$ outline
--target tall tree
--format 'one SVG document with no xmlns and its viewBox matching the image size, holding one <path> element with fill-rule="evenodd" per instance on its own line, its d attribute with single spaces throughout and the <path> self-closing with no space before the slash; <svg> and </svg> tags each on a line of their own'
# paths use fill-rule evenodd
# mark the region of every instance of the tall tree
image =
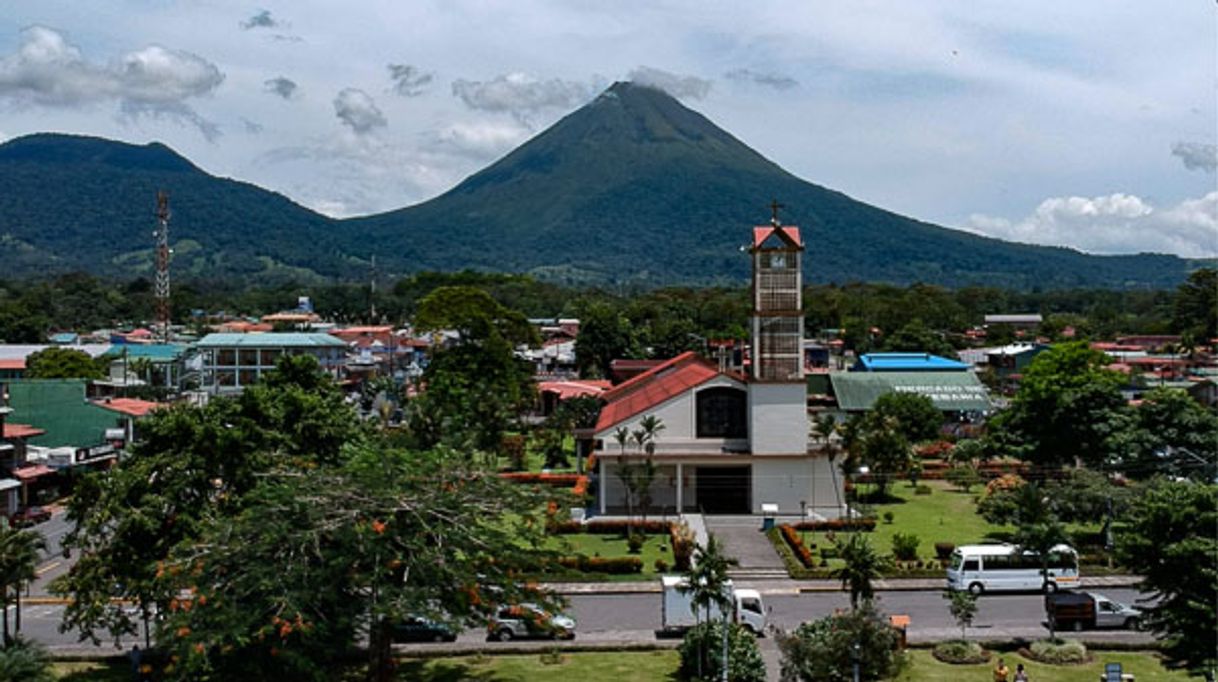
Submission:
<svg viewBox="0 0 1218 682">
<path fill-rule="evenodd" d="M 940 428 L 944 420 L 943 414 L 928 396 L 916 393 L 892 391 L 879 396 L 872 406 L 869 416 L 874 419 L 892 419 L 897 430 L 911 443 L 932 440 L 938 437 Z"/>
<path fill-rule="evenodd" d="M 1084 341 L 1059 345 L 1038 355 L 1025 372 L 1010 408 L 996 416 L 990 428 L 1025 444 L 1026 456 L 1038 464 L 1052 466 L 1081 462 L 1093 465 L 1101 464 L 1116 453 L 1115 447 L 1128 425 L 1127 407 L 1119 389 L 1126 380 L 1118 373 L 1105 368 L 1109 361 L 1103 353 L 1092 349 Z"/>
<path fill-rule="evenodd" d="M 1218 668 L 1218 611 L 1213 607 L 1218 601 L 1218 542 L 1214 530 L 1218 525 L 1218 485 L 1160 479 L 1132 501 L 1117 539 L 1118 560 L 1132 573 L 1144 577 L 1137 588 L 1146 596 L 1142 625 L 1154 632 L 1163 644 L 1164 663 L 1168 668 L 1188 670 L 1192 674 L 1213 677 Z"/>
<path fill-rule="evenodd" d="M 1173 309 L 1172 326 L 1178 333 L 1191 333 L 1194 337 L 1206 340 L 1218 337 L 1218 269 L 1210 268 L 1200 268 L 1192 273 L 1187 280 L 1178 287 L 1175 297 Z"/>
<path fill-rule="evenodd" d="M 104 376 L 104 367 L 108 365 L 108 359 L 104 361 L 96 360 L 83 351 L 59 347 L 48 347 L 27 357 L 26 377 L 36 379 L 49 379 L 72 378 L 97 379 Z"/>
<path fill-rule="evenodd" d="M 1149 478 L 1159 474 L 1189 477 L 1199 481 L 1213 481 L 1218 474 L 1218 464 L 1211 455 L 1218 438 L 1218 413 L 1201 405 L 1181 389 L 1156 387 L 1144 394 L 1142 402 L 1133 411 L 1133 428 L 1128 431 L 1122 442 L 1118 464 L 1132 477 Z"/>
<path fill-rule="evenodd" d="M 696 544 L 694 554 L 694 561 L 685 575 L 686 581 L 679 589 L 691 595 L 691 602 L 696 616 L 699 607 L 705 610 L 707 623 L 710 623 L 712 607 L 717 607 L 723 615 L 723 657 L 727 657 L 728 617 L 731 612 L 732 602 L 727 590 L 729 579 L 728 571 L 739 564 L 738 560 L 725 554 L 721 543 L 711 534 L 705 546 Z M 728 666 L 724 665 L 722 669 L 726 673 Z"/>
<path fill-rule="evenodd" d="M 612 304 L 604 302 L 591 302 L 580 309 L 580 330 L 575 342 L 576 361 L 581 375 L 587 378 L 605 378 L 610 376 L 612 361 L 617 358 L 634 357 L 639 354 L 628 320 Z"/>
<path fill-rule="evenodd" d="M 31 531 L 12 528 L 6 519 L 0 516 L 0 614 L 2 622 L 2 643 L 5 647 L 11 642 L 9 626 L 9 605 L 15 602 L 18 610 L 17 623 L 20 623 L 20 593 L 25 583 L 37 577 L 35 572 L 40 552 L 47 546 L 41 534 Z M 20 630 L 19 625 L 14 629 L 14 635 Z"/>
</svg>

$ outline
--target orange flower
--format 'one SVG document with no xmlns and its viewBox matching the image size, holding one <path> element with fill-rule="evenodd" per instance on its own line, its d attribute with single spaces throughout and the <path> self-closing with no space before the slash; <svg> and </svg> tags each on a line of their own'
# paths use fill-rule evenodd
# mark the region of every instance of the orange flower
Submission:
<svg viewBox="0 0 1218 682">
<path fill-rule="evenodd" d="M 204 645 L 201 643 L 196 643 L 194 646 L 194 652 L 201 655 L 204 651 Z"/>
<path fill-rule="evenodd" d="M 292 626 L 289 622 L 284 622 L 280 628 L 279 632 L 280 638 L 285 638 L 291 634 L 292 630 Z"/>
<path fill-rule="evenodd" d="M 182 626 L 175 632 L 179 638 L 183 638 L 187 636 L 191 633 L 191 629 L 186 626 Z"/>
<path fill-rule="evenodd" d="M 177 598 L 172 598 L 169 603 L 169 609 L 172 611 L 177 611 L 179 607 L 179 602 Z"/>
<path fill-rule="evenodd" d="M 387 524 L 378 520 L 374 520 L 371 525 L 373 531 L 378 535 L 383 534 L 387 526 Z"/>
<path fill-rule="evenodd" d="M 197 600 L 199 605 L 199 606 L 203 606 L 207 604 L 207 599 L 206 595 L 200 595 Z"/>
</svg>

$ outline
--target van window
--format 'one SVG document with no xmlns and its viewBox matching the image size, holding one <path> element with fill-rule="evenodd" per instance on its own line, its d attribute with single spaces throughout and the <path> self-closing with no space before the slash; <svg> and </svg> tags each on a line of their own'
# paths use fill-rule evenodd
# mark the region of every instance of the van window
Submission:
<svg viewBox="0 0 1218 682">
<path fill-rule="evenodd" d="M 974 572 L 979 570 L 979 560 L 975 557 L 968 557 L 964 561 L 962 570 L 968 572 Z"/>
<path fill-rule="evenodd" d="M 760 614 L 762 611 L 760 600 L 751 598 L 741 599 L 741 608 L 745 610 Z"/>
</svg>

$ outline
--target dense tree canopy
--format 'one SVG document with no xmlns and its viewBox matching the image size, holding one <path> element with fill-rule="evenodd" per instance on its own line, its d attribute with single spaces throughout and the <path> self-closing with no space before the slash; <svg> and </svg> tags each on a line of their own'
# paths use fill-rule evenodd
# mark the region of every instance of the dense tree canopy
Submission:
<svg viewBox="0 0 1218 682">
<path fill-rule="evenodd" d="M 49 347 L 31 354 L 26 360 L 26 377 L 33 379 L 52 379 L 73 378 L 96 379 L 103 377 L 108 363 L 108 359 L 96 360 L 83 351 L 59 347 Z"/>
</svg>

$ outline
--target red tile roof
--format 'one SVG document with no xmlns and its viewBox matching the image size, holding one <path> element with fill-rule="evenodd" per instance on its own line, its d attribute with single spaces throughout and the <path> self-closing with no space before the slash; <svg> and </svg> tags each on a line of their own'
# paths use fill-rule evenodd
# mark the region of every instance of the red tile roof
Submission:
<svg viewBox="0 0 1218 682">
<path fill-rule="evenodd" d="M 559 400 L 567 400 L 571 398 L 585 396 L 599 396 L 612 386 L 609 381 L 603 380 L 575 380 L 571 381 L 545 381 L 539 382 L 538 387 L 539 392 L 556 394 Z"/>
<path fill-rule="evenodd" d="M 719 375 L 718 369 L 696 353 L 689 351 L 667 361 L 606 391 L 601 397 L 608 402 L 602 409 L 594 431 L 603 431 L 664 402 Z"/>
<path fill-rule="evenodd" d="M 26 424 L 10 423 L 4 423 L 2 436 L 5 438 L 27 438 L 44 435 L 46 431 Z"/>
<path fill-rule="evenodd" d="M 39 464 L 37 465 L 28 466 L 12 469 L 12 476 L 17 479 L 22 481 L 31 480 L 46 475 L 55 473 L 56 471 L 44 465 Z"/>
<path fill-rule="evenodd" d="M 797 246 L 803 246 L 798 226 L 788 226 L 776 227 L 772 225 L 758 226 L 753 228 L 753 248 L 759 247 L 773 234 L 778 231 L 790 241 Z"/>
<path fill-rule="evenodd" d="M 161 403 L 131 398 L 112 398 L 94 402 L 100 407 L 121 413 L 133 417 L 142 417 L 155 410 L 165 405 Z"/>
<path fill-rule="evenodd" d="M 5 358 L 0 360 L 0 369 L 7 370 L 24 370 L 26 367 L 26 362 L 24 358 Z"/>
</svg>

